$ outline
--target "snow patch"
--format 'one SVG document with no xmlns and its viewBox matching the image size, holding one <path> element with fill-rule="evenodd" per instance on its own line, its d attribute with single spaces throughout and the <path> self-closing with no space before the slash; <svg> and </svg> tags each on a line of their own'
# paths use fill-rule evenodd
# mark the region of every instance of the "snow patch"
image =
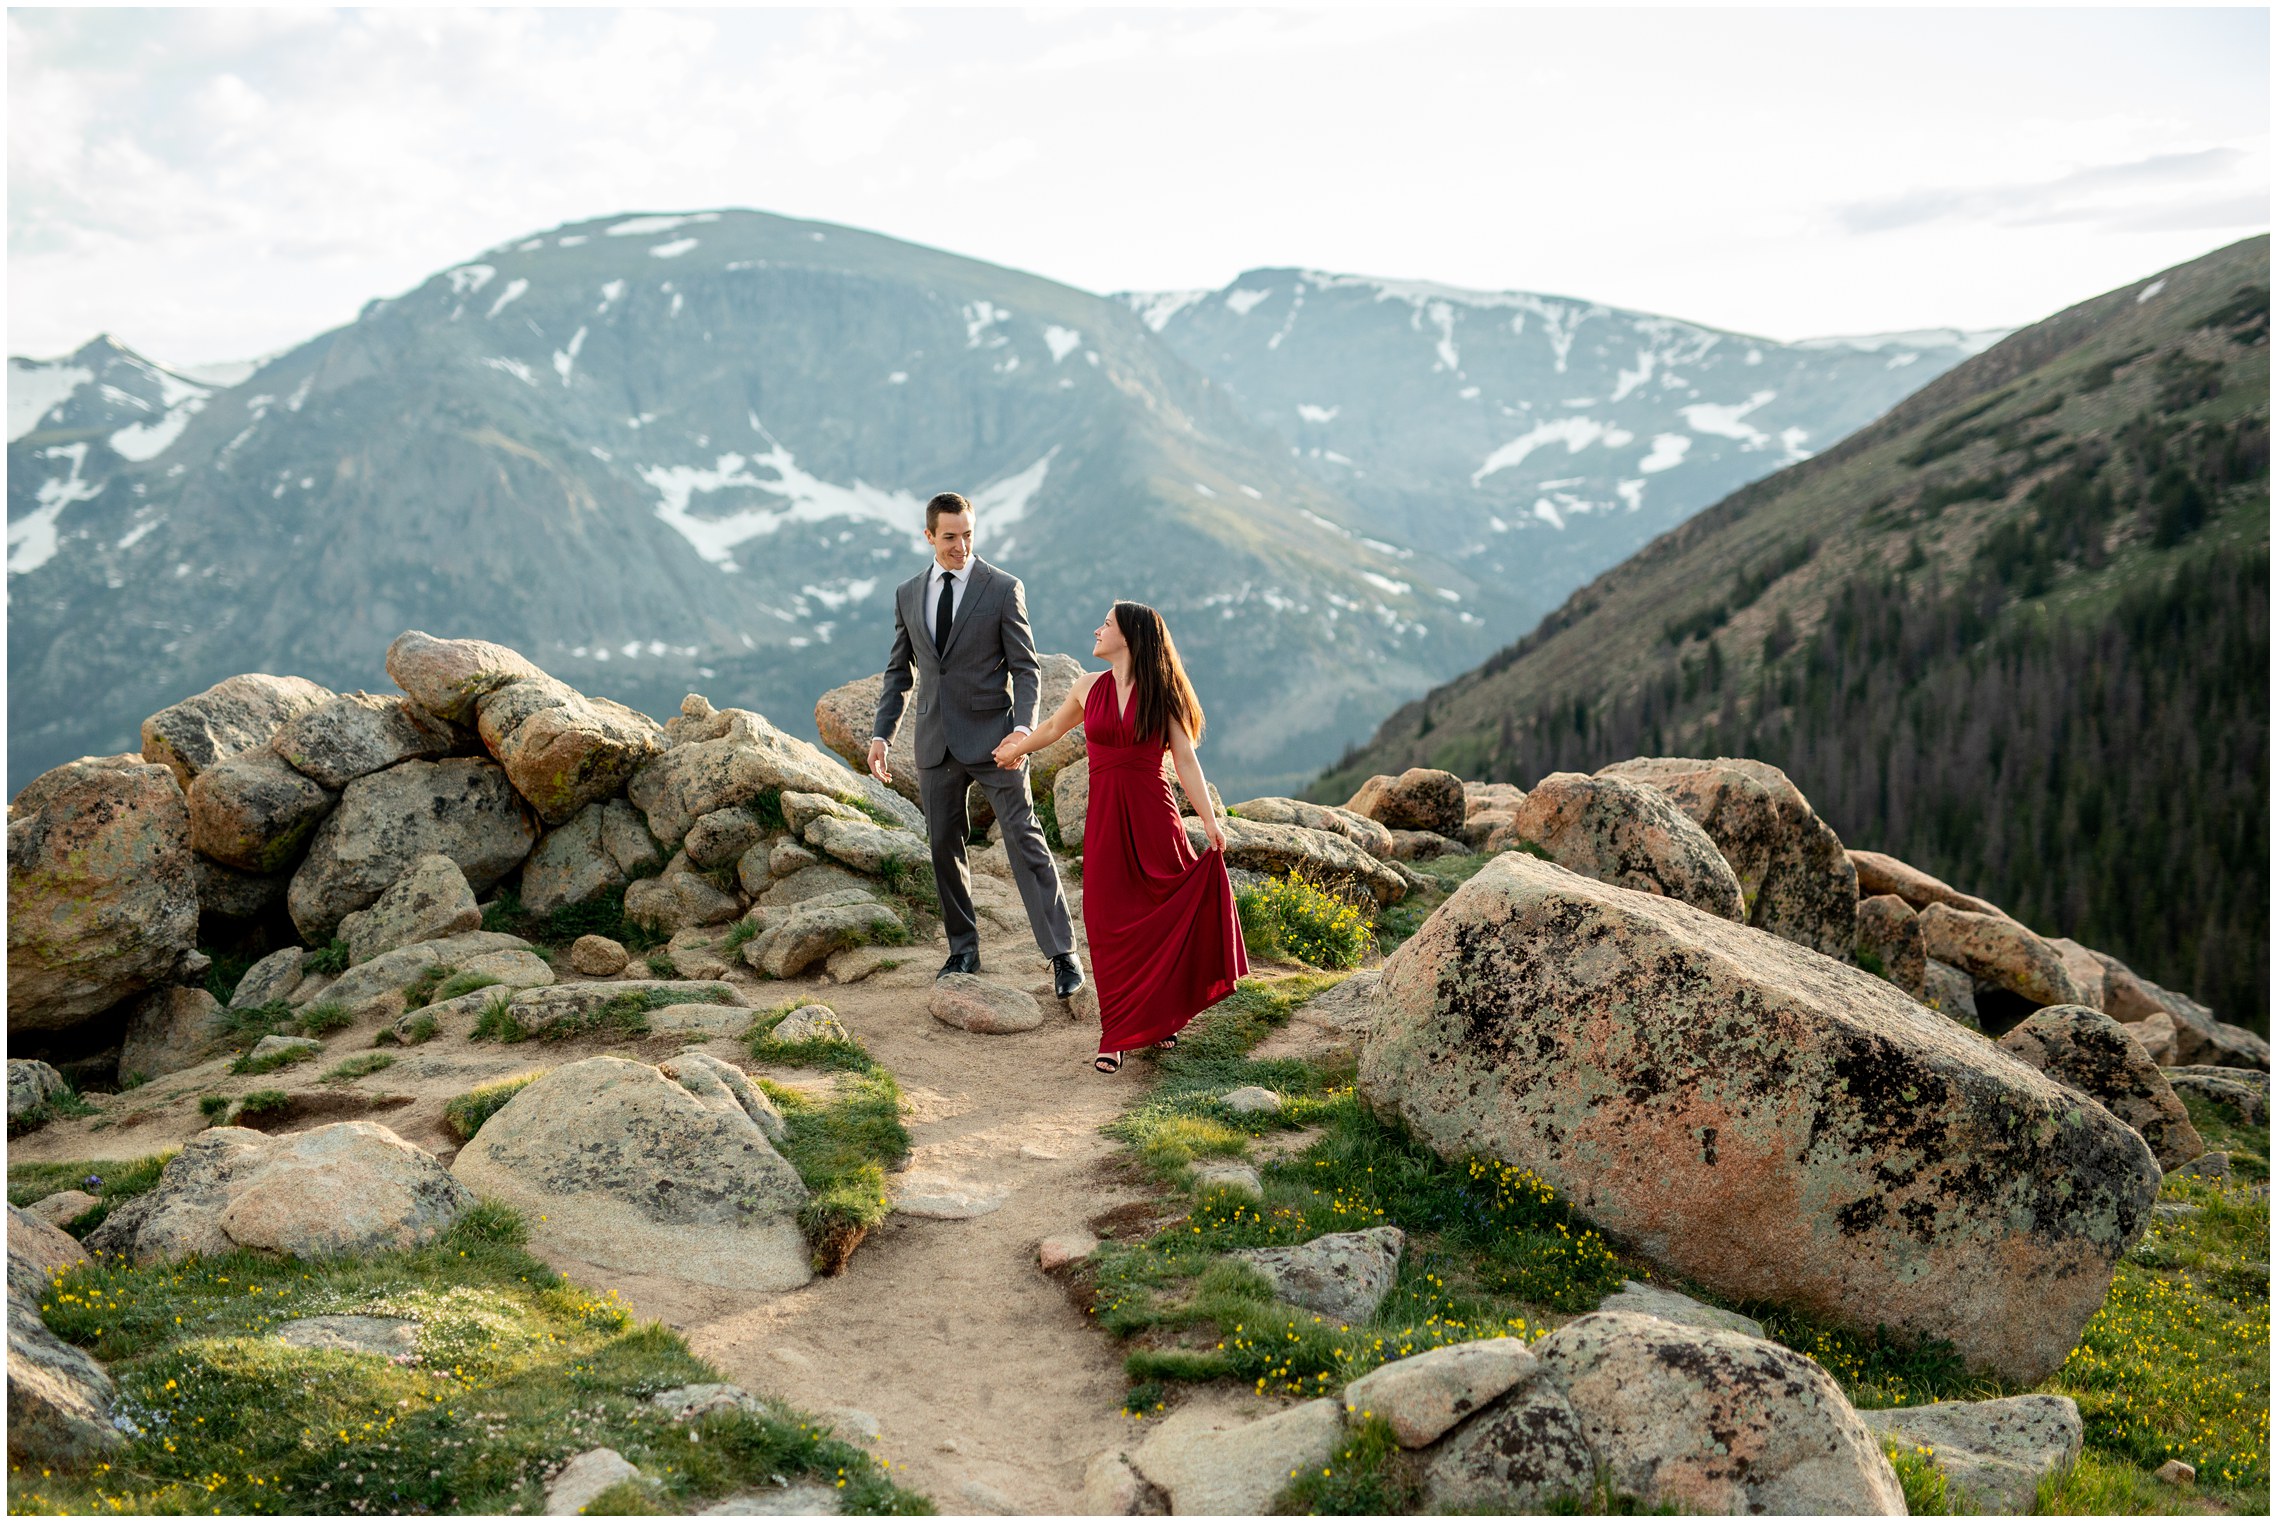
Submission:
<svg viewBox="0 0 2277 1523">
<path fill-rule="evenodd" d="M 1553 529 L 1562 530 L 1565 526 L 1565 522 L 1555 506 L 1546 498 L 1537 500 L 1533 506 L 1532 513 L 1535 518 L 1550 525 Z"/>
<path fill-rule="evenodd" d="M 1253 309 L 1273 294 L 1271 288 L 1237 288 L 1226 295 L 1224 305 L 1238 316 L 1246 317 Z"/>
<path fill-rule="evenodd" d="M 1380 590 L 1393 595 L 1406 595 L 1412 591 L 1411 584 L 1369 571 L 1363 570 L 1358 574 L 1366 581 Z"/>
<path fill-rule="evenodd" d="M 1563 443 L 1571 454 L 1603 439 L 1609 444 L 1626 443 L 1631 437 L 1625 432 L 1584 416 L 1557 419 L 1537 426 L 1493 451 L 1471 477 L 1474 487 L 1489 476 L 1520 465 L 1536 450 L 1554 443 Z"/>
<path fill-rule="evenodd" d="M 1322 407 L 1314 404 L 1301 403 L 1296 406 L 1300 418 L 1309 423 L 1318 424 L 1325 424 L 1333 420 L 1340 412 L 1340 405 Z"/>
<path fill-rule="evenodd" d="M 2014 329 L 1963 330 L 1954 328 L 1907 330 L 1875 334 L 1819 337 L 1796 340 L 1789 348 L 1820 350 L 1843 348 L 1874 352 L 1890 349 L 1958 349 L 1964 358 L 1982 352 L 2009 335 Z"/>
<path fill-rule="evenodd" d="M 1082 339 L 1081 331 L 1054 325 L 1046 325 L 1044 335 L 1055 365 L 1080 346 Z"/>
<path fill-rule="evenodd" d="M 1010 342 L 1004 334 L 990 334 L 990 329 L 1010 318 L 1012 314 L 1007 310 L 996 306 L 990 301 L 984 299 L 963 305 L 962 312 L 968 333 L 968 348 L 1001 347 Z"/>
<path fill-rule="evenodd" d="M 8 365 L 8 438 L 11 442 L 30 432 L 47 412 L 70 398 L 82 386 L 95 379 L 91 370 L 58 362 L 26 361 L 10 358 Z"/>
<path fill-rule="evenodd" d="M 628 282 L 621 278 L 609 281 L 601 289 L 602 300 L 595 310 L 597 315 L 605 313 L 609 307 L 622 298 L 628 288 Z"/>
<path fill-rule="evenodd" d="M 1654 436 L 1650 450 L 1637 468 L 1644 473 L 1658 473 L 1679 465 L 1685 458 L 1693 442 L 1687 434 L 1664 433 Z"/>
<path fill-rule="evenodd" d="M 2146 303 L 2161 293 L 2165 289 L 2167 281 L 2162 277 L 2153 281 L 2140 292 L 2136 299 L 2136 304 L 2140 305 Z"/>
<path fill-rule="evenodd" d="M 1731 438 L 1741 441 L 1743 448 L 1752 450 L 1767 447 L 1771 441 L 1762 431 L 1744 421 L 1747 416 L 1776 397 L 1776 391 L 1765 390 L 1754 393 L 1744 404 L 1695 403 L 1678 410 L 1692 432 Z"/>
<path fill-rule="evenodd" d="M 202 398 L 195 398 L 171 410 L 157 420 L 129 425 L 111 434 L 108 441 L 112 450 L 130 461 L 140 462 L 152 459 L 163 453 L 185 430 L 191 416 L 204 406 Z"/>
<path fill-rule="evenodd" d="M 489 356 L 482 359 L 481 363 L 491 368 L 499 370 L 514 376 L 526 384 L 534 387 L 538 384 L 534 374 L 528 365 L 521 361 L 512 358 L 499 356 Z"/>
<path fill-rule="evenodd" d="M 1133 310 L 1145 326 L 1159 334 L 1178 312 L 1204 300 L 1212 294 L 1208 289 L 1155 293 L 1123 293 L 1120 299 Z"/>
<path fill-rule="evenodd" d="M 487 314 L 487 318 L 494 318 L 508 305 L 524 294 L 529 288 L 529 280 L 522 278 L 514 278 L 504 289 Z"/>
<path fill-rule="evenodd" d="M 479 292 L 496 274 L 495 267 L 485 264 L 475 263 L 448 270 L 445 277 L 450 280 L 453 297 L 462 297 Z"/>
<path fill-rule="evenodd" d="M 691 214 L 638 216 L 614 223 L 604 231 L 610 237 L 638 236 L 668 232 L 685 225 L 707 223 L 719 220 L 716 211 Z"/>
<path fill-rule="evenodd" d="M 44 480 L 35 494 L 39 506 L 33 511 L 9 523 L 7 533 L 7 571 L 12 576 L 37 570 L 53 558 L 61 546 L 56 522 L 72 503 L 98 497 L 101 485 L 85 481 L 81 475 L 89 448 L 85 440 L 41 450 L 42 459 L 69 461 L 69 476 Z"/>
<path fill-rule="evenodd" d="M 1616 404 L 1651 378 L 1657 357 L 1653 350 L 1641 349 L 1637 351 L 1637 367 L 1633 370 L 1624 368 L 1617 373 L 1616 386 L 1608 400 Z"/>
<path fill-rule="evenodd" d="M 551 362 L 564 387 L 569 386 L 577 356 L 587 335 L 588 329 L 581 324 L 569 341 L 565 349 L 555 351 Z"/>
<path fill-rule="evenodd" d="M 588 235 L 574 234 L 564 236 L 556 240 L 556 246 L 564 248 L 579 246 L 590 240 Z"/>
<path fill-rule="evenodd" d="M 1616 491 L 1630 512 L 1641 510 L 1646 482 L 1641 478 L 1620 480 L 1616 484 Z"/>
<path fill-rule="evenodd" d="M 652 258 L 677 258 L 698 246 L 700 240 L 690 237 L 675 240 L 650 247 L 647 252 Z"/>
</svg>

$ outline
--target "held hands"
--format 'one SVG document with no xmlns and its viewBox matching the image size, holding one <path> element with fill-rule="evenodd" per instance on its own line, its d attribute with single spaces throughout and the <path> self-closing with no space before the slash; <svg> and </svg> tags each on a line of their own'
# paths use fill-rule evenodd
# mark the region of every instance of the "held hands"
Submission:
<svg viewBox="0 0 2277 1523">
<path fill-rule="evenodd" d="M 867 761 L 868 771 L 881 783 L 891 784 L 891 774 L 887 764 L 887 744 L 882 738 L 873 737 L 870 743 Z"/>
</svg>

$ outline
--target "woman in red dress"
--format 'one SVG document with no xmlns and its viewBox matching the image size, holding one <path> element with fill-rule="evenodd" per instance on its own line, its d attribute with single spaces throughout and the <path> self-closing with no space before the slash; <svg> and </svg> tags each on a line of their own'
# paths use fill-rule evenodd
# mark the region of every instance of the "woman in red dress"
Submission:
<svg viewBox="0 0 2277 1523">
<path fill-rule="evenodd" d="M 1174 1047 L 1177 1033 L 1200 1011 L 1228 995 L 1248 970 L 1239 920 L 1224 860 L 1225 839 L 1194 749 L 1204 730 L 1203 711 L 1160 614 L 1145 605 L 1118 601 L 1095 633 L 1094 655 L 1106 659 L 1110 670 L 1081 677 L 1058 710 L 1031 734 L 1008 736 L 995 753 L 1001 767 L 1046 747 L 1080 724 L 1084 726 L 1091 783 L 1084 827 L 1083 918 L 1101 1010 L 1102 1036 L 1094 1067 L 1103 1074 L 1118 1073 L 1126 1053 L 1148 1046 Z M 1191 849 L 1163 767 L 1166 749 L 1210 847 L 1198 858 Z"/>
</svg>

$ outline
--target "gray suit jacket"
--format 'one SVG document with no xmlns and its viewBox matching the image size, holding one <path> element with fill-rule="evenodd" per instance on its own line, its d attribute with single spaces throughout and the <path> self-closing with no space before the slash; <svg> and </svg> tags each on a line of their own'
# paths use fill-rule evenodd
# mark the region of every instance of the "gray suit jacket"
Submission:
<svg viewBox="0 0 2277 1523">
<path fill-rule="evenodd" d="M 902 584 L 895 594 L 895 631 L 872 733 L 891 742 L 901 718 L 906 698 L 915 682 L 916 761 L 920 767 L 940 767 L 952 755 L 967 765 L 991 765 L 994 746 L 1016 727 L 1035 725 L 1040 671 L 1020 580 L 975 557 L 968 570 L 970 579 L 959 597 L 946 651 L 934 651 L 931 609 L 923 607 L 930 568 Z"/>
</svg>

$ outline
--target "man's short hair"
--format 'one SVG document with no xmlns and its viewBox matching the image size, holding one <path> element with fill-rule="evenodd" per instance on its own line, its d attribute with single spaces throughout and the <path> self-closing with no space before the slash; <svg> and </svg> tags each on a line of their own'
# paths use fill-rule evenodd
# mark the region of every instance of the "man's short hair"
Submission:
<svg viewBox="0 0 2277 1523">
<path fill-rule="evenodd" d="M 936 531 L 938 518 L 943 514 L 972 513 L 971 503 L 960 494 L 953 492 L 944 492 L 934 496 L 927 504 L 925 512 L 925 527 L 928 534 Z"/>
</svg>

